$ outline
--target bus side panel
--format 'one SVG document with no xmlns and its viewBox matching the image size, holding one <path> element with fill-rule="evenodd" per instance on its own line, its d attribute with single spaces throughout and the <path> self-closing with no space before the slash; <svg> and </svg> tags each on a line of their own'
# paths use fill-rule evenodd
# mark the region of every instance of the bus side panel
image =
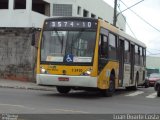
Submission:
<svg viewBox="0 0 160 120">
<path fill-rule="evenodd" d="M 135 85 L 135 81 L 137 80 L 139 86 L 140 85 L 144 83 L 143 73 L 145 70 L 145 68 L 141 66 L 135 66 L 134 76 L 135 80 L 134 78 L 134 84 L 132 85 Z M 138 72 L 138 79 L 136 79 L 136 76 Z"/>
<path fill-rule="evenodd" d="M 126 87 L 130 85 L 131 83 L 131 81 L 130 78 L 131 80 L 130 76 L 131 72 L 130 74 L 131 70 L 131 65 L 129 64 L 124 64 L 124 76 L 123 83 L 123 87 Z"/>
<path fill-rule="evenodd" d="M 94 59 L 93 66 L 93 70 L 91 74 L 92 77 L 97 77 L 98 73 L 98 56 L 99 42 L 100 28 L 100 23 L 98 20 L 98 25 L 96 37 L 96 41 L 94 55 Z"/>
<path fill-rule="evenodd" d="M 113 69 L 115 72 L 115 86 L 117 89 L 118 85 L 118 75 L 119 63 L 117 62 L 109 61 L 108 63 L 104 68 L 99 75 L 98 80 L 98 88 L 101 89 L 108 89 L 109 87 L 109 83 L 111 72 Z"/>
<path fill-rule="evenodd" d="M 37 62 L 36 73 L 39 74 L 40 74 L 40 48 L 42 37 L 42 31 L 41 29 L 40 37 L 38 43 L 37 56 Z"/>
</svg>

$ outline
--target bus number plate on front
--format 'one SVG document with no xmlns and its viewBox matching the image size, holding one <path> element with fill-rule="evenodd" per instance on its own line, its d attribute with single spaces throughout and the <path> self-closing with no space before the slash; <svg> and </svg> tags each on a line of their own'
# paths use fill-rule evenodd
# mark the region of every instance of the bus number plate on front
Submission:
<svg viewBox="0 0 160 120">
<path fill-rule="evenodd" d="M 61 81 L 69 81 L 69 78 L 65 77 L 59 77 L 58 80 Z"/>
</svg>

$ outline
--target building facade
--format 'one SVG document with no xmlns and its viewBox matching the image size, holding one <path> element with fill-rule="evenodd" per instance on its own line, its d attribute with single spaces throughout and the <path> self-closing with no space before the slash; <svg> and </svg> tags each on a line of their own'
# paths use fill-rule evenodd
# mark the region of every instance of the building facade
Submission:
<svg viewBox="0 0 160 120">
<path fill-rule="evenodd" d="M 149 77 L 149 74 L 154 73 L 160 73 L 160 57 L 147 56 L 146 61 L 147 74 Z"/>
<path fill-rule="evenodd" d="M 36 27 L 41 28 L 43 23 L 44 19 L 48 17 L 61 16 L 74 16 L 85 17 L 100 18 L 105 20 L 112 24 L 113 22 L 113 12 L 114 12 L 113 8 L 106 3 L 102 0 L 53 0 L 0 0 L 0 15 L 3 16 L 0 20 L 0 27 Z M 125 30 L 126 21 L 124 16 L 121 13 L 118 18 L 117 25 L 119 28 Z"/>
<path fill-rule="evenodd" d="M 105 20 L 113 24 L 113 8 L 107 4 L 102 0 L 0 0 L 0 17 L 1 15 L 0 24 L 0 61 L 1 59 L 0 66 L 0 78 L 14 79 L 27 80 L 31 80 L 35 81 L 34 77 L 34 73 L 36 64 L 36 54 L 37 46 L 30 46 L 33 38 L 38 41 L 40 31 L 38 29 L 42 27 L 44 19 L 49 17 L 66 16 L 89 17 L 96 18 L 100 18 Z M 117 24 L 121 29 L 125 30 L 125 25 L 126 23 L 125 18 L 121 13 L 118 18 Z"/>
</svg>

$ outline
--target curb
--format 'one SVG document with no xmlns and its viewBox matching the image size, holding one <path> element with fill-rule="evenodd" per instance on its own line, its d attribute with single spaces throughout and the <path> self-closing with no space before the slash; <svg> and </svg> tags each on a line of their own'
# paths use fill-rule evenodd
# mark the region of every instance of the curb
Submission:
<svg viewBox="0 0 160 120">
<path fill-rule="evenodd" d="M 0 88 L 7 88 L 20 89 L 32 90 L 36 90 L 47 91 L 55 91 L 56 90 L 54 86 L 51 88 L 43 88 L 39 86 L 40 87 L 33 87 L 19 86 L 12 86 L 0 85 Z"/>
</svg>

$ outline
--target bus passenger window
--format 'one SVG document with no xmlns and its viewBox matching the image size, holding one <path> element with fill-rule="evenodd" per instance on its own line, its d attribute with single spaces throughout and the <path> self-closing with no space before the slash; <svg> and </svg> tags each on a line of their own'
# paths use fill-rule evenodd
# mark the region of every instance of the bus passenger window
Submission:
<svg viewBox="0 0 160 120">
<path fill-rule="evenodd" d="M 109 33 L 109 58 L 113 59 L 117 59 L 117 53 L 116 55 L 117 51 L 117 43 L 116 36 L 113 34 Z"/>
<path fill-rule="evenodd" d="M 140 59 L 139 61 L 140 55 L 139 46 L 137 45 L 135 45 L 135 64 L 138 65 L 139 65 L 139 63 Z"/>
<path fill-rule="evenodd" d="M 143 48 L 143 65 L 146 66 L 146 50 L 147 49 Z"/>
<path fill-rule="evenodd" d="M 140 55 L 140 64 L 142 67 L 143 63 L 143 52 L 142 47 L 139 47 Z"/>
<path fill-rule="evenodd" d="M 108 36 L 100 35 L 99 48 L 99 53 L 100 57 L 107 57 L 107 40 L 108 42 L 107 37 Z"/>
<path fill-rule="evenodd" d="M 127 41 L 125 41 L 125 51 L 124 58 L 124 62 L 129 63 L 130 63 L 130 43 Z"/>
</svg>

